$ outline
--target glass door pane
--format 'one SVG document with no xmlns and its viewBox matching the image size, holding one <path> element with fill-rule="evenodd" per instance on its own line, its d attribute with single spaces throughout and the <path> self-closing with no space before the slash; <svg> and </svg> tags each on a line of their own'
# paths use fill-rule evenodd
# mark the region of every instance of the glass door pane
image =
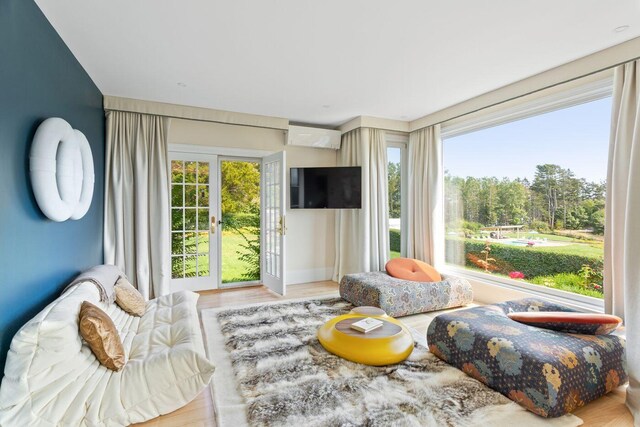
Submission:
<svg viewBox="0 0 640 427">
<path fill-rule="evenodd" d="M 172 265 L 172 279 L 181 279 L 210 276 L 210 179 L 209 162 L 172 160 L 171 165 L 171 243 Z M 215 287 L 215 283 L 211 283 L 211 288 Z"/>
<path fill-rule="evenodd" d="M 264 197 L 263 204 L 263 221 L 262 234 L 264 239 L 263 254 L 263 261 L 264 270 L 262 276 L 263 284 L 280 295 L 284 295 L 286 291 L 284 266 L 285 252 L 286 219 L 285 214 L 285 152 L 280 152 L 263 158 L 263 193 Z"/>
</svg>

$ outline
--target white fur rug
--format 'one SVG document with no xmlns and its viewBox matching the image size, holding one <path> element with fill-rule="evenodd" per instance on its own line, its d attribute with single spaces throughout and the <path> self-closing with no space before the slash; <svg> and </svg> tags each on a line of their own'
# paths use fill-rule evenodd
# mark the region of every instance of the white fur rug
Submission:
<svg viewBox="0 0 640 427">
<path fill-rule="evenodd" d="M 353 363 L 326 352 L 318 342 L 316 336 L 317 328 L 332 317 L 348 312 L 353 307 L 343 300 L 333 298 L 260 304 L 235 308 L 201 310 L 209 359 L 217 366 L 211 385 L 219 427 L 261 426 L 506 426 L 577 426 L 583 422 L 572 414 L 556 419 L 544 419 L 527 411 L 515 403 L 433 356 L 425 347 L 425 338 L 414 335 L 417 344 L 409 359 L 400 364 L 383 367 L 372 367 Z"/>
</svg>

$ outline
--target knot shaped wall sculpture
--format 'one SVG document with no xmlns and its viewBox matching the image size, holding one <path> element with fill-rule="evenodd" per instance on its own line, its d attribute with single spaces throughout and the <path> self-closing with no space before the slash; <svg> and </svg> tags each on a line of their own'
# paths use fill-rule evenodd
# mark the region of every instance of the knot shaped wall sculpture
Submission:
<svg viewBox="0 0 640 427">
<path fill-rule="evenodd" d="M 35 198 L 42 212 L 53 221 L 62 222 L 71 219 L 76 220 L 81 218 L 88 212 L 92 199 L 95 179 L 92 152 L 89 144 L 83 133 L 72 128 L 70 124 L 60 118 L 48 118 L 38 128 L 35 134 L 30 152 L 30 176 Z"/>
</svg>

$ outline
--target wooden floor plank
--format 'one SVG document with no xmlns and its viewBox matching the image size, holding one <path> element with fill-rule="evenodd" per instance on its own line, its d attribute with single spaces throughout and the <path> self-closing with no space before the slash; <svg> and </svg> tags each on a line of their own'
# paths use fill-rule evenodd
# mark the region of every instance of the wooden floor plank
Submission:
<svg viewBox="0 0 640 427">
<path fill-rule="evenodd" d="M 202 291 L 198 303 L 198 309 L 228 307 L 247 304 L 292 299 L 331 296 L 338 296 L 338 286 L 335 282 L 327 281 L 313 283 L 287 286 L 287 297 L 281 297 L 263 286 L 256 286 L 223 290 Z M 584 421 L 584 426 L 593 427 L 633 427 L 633 418 L 624 404 L 626 389 L 622 387 L 575 411 L 576 415 Z M 181 409 L 136 426 L 155 427 L 175 427 L 194 426 L 211 427 L 215 426 L 215 415 L 213 401 L 210 393 L 207 389 Z M 408 316 L 401 318 L 403 322 L 424 335 L 431 319 L 439 313 L 435 312 Z"/>
</svg>

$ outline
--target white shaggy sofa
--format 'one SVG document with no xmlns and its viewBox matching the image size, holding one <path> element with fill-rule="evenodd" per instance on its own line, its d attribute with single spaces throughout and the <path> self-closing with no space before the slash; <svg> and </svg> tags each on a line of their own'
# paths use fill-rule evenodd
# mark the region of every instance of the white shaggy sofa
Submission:
<svg viewBox="0 0 640 427">
<path fill-rule="evenodd" d="M 0 390 L 0 426 L 120 426 L 144 421 L 175 410 L 192 400 L 208 384 L 215 367 L 206 359 L 196 305 L 198 295 L 187 290 L 148 301 L 145 316 L 135 317 L 127 314 L 114 303 L 101 303 L 97 286 L 87 281 L 72 287 L 21 328 L 12 341 Z M 120 372 L 111 371 L 100 364 L 78 333 L 78 316 L 83 300 L 101 307 L 111 317 L 119 331 L 128 361 Z"/>
</svg>

